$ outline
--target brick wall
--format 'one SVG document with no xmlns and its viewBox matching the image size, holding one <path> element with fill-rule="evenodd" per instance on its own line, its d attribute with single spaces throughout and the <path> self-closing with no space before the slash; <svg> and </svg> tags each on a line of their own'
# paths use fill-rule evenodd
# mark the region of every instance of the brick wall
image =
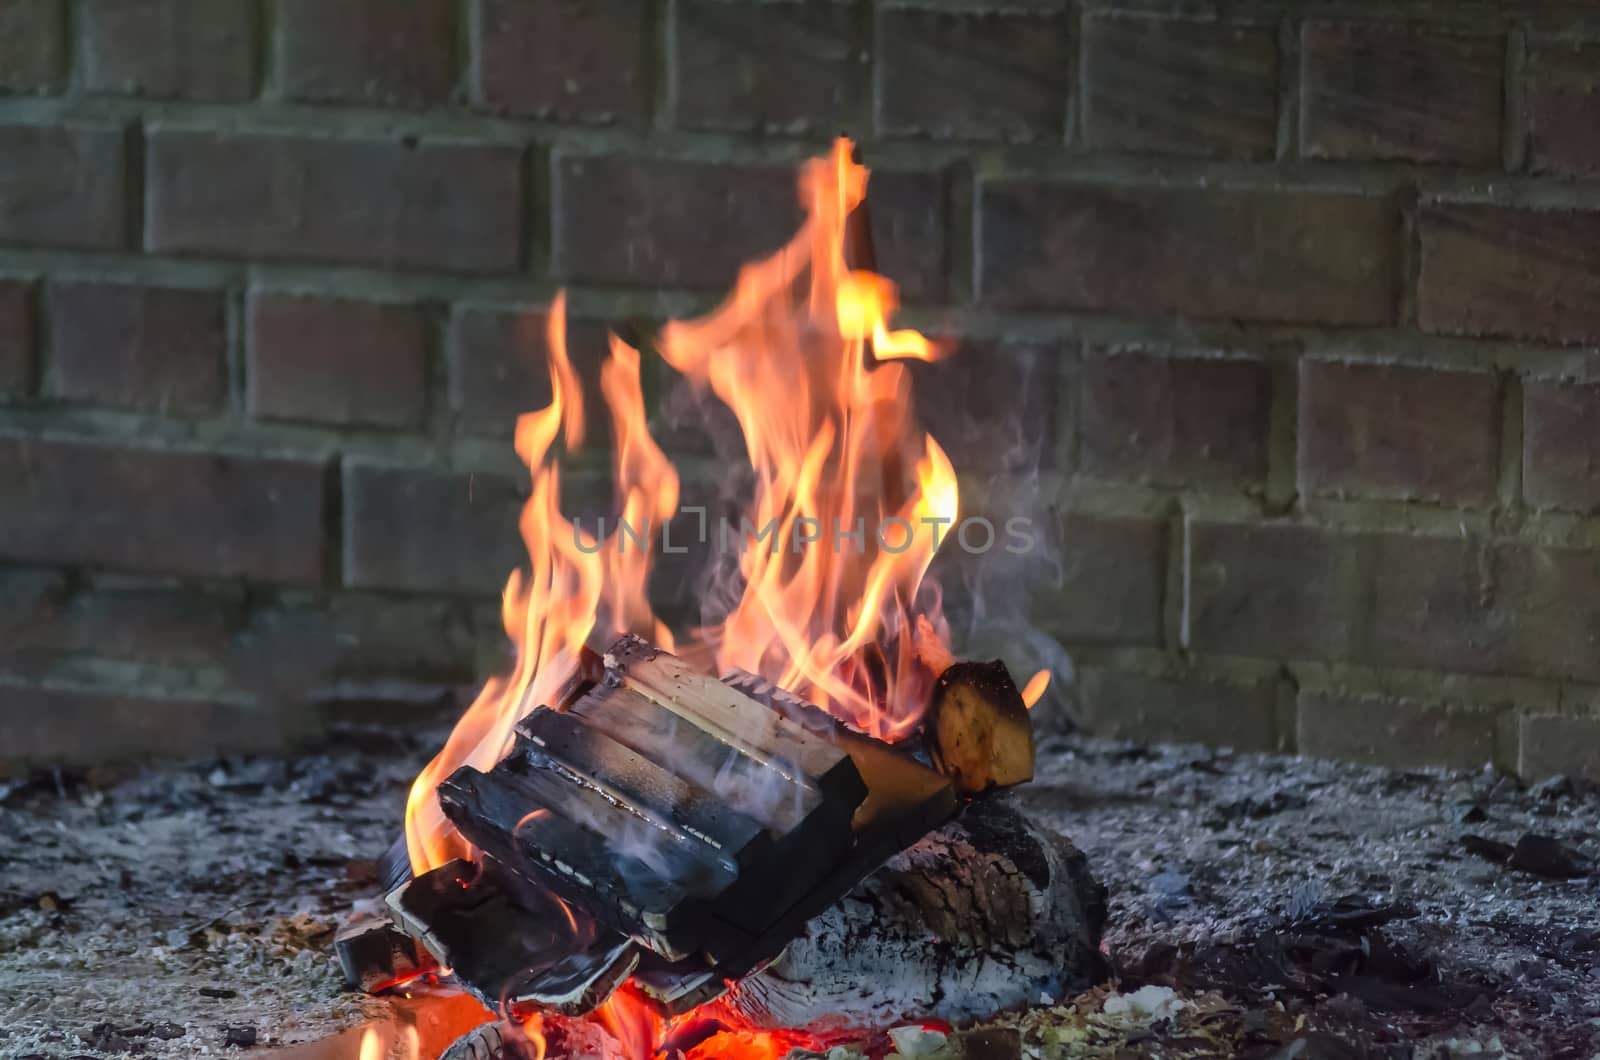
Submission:
<svg viewBox="0 0 1600 1060">
<path fill-rule="evenodd" d="M 522 483 L 508 441 L 515 412 L 540 404 L 541 314 L 565 285 L 590 379 L 604 322 L 696 311 L 794 224 L 792 167 L 841 131 L 857 137 L 873 170 L 873 220 L 881 267 L 903 286 L 910 322 L 960 341 L 964 355 L 919 374 L 924 407 L 973 483 L 990 492 L 1029 466 L 1002 438 L 1037 444 L 1058 563 L 1035 576 L 1035 618 L 1077 661 L 1065 709 L 1108 732 L 1290 749 L 1400 764 L 1493 762 L 1531 774 L 1600 771 L 1600 20 L 1586 3 L 1027 2 L 711 0 L 0 0 L 0 757 L 13 767 L 121 753 L 267 744 L 315 730 L 317 704 L 348 704 L 474 681 L 500 658 L 496 590 L 519 551 L 513 523 Z M 578 507 L 605 497 L 600 452 L 568 478 Z M 652 401 L 668 393 L 659 366 L 645 380 Z"/>
</svg>

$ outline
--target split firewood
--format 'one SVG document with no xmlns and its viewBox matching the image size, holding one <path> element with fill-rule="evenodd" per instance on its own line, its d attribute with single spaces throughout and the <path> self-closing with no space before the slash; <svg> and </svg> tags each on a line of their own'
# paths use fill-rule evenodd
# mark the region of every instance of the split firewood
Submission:
<svg viewBox="0 0 1600 1060">
<path fill-rule="evenodd" d="M 974 794 L 996 787 L 1007 787 L 1030 780 L 1033 774 L 1034 744 L 1030 714 L 1004 664 L 997 660 L 990 662 L 958 662 L 945 669 L 937 681 L 925 722 L 927 747 L 934 766 L 951 778 L 962 794 Z"/>
</svg>

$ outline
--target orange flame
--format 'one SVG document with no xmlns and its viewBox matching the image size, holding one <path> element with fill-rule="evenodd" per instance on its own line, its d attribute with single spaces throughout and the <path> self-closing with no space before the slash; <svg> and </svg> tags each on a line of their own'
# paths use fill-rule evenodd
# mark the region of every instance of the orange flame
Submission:
<svg viewBox="0 0 1600 1060">
<path fill-rule="evenodd" d="M 808 217 L 792 240 L 770 258 L 745 266 L 727 303 L 700 320 L 670 323 L 659 336 L 658 352 L 671 367 L 727 404 L 740 423 L 755 484 L 739 529 L 737 581 L 712 597 L 736 601 L 695 633 L 686 653 L 713 661 L 719 672 L 741 667 L 803 696 L 859 729 L 892 741 L 913 730 L 949 649 L 938 589 L 926 576 L 943 534 L 958 517 L 957 477 L 945 452 L 915 421 L 907 360 L 932 360 L 938 352 L 922 334 L 887 327 L 898 301 L 892 282 L 846 264 L 847 220 L 866 195 L 867 171 L 852 161 L 849 141 L 839 140 L 830 156 L 805 164 L 798 186 Z M 590 635 L 631 631 L 670 649 L 679 641 L 655 615 L 647 597 L 653 541 L 679 504 L 679 475 L 648 432 L 638 352 L 613 336 L 600 382 L 611 420 L 620 525 L 600 541 L 562 516 L 556 441 L 572 451 L 585 437 L 581 388 L 567 351 L 565 301 L 558 296 L 547 320 L 551 404 L 518 420 L 515 447 L 531 474 L 531 490 L 519 520 L 529 565 L 512 573 L 503 592 L 503 621 L 518 654 L 511 674 L 490 680 L 412 787 L 407 809 L 407 843 L 417 873 L 472 852 L 441 814 L 435 794 L 438 783 L 463 764 L 487 770 L 510 750 L 515 723 L 537 705 L 553 703 Z M 630 1056 L 648 1057 L 677 1022 L 661 1020 L 626 986 L 590 1018 L 607 1028 Z M 795 1037 L 730 1029 L 728 1056 L 779 1056 Z M 542 1055 L 545 1025 L 535 1017 L 521 1024 Z M 562 906 L 574 934 L 580 925 Z"/>
<path fill-rule="evenodd" d="M 713 391 L 739 419 L 756 484 L 740 560 L 741 592 L 737 605 L 713 628 L 699 631 L 722 670 L 738 667 L 762 675 L 865 731 L 890 740 L 910 732 L 921 712 L 932 678 L 911 649 L 913 608 L 942 531 L 957 518 L 956 476 L 941 447 L 914 423 L 910 376 L 898 358 L 932 359 L 932 345 L 915 331 L 887 331 L 886 320 L 897 304 L 892 282 L 871 273 L 846 270 L 844 250 L 847 217 L 865 197 L 867 171 L 850 160 L 850 144 L 841 139 L 828 159 L 812 160 L 802 171 L 799 188 L 809 216 L 797 236 L 772 258 L 745 266 L 730 300 L 700 321 L 668 324 L 661 336 L 661 354 L 680 373 Z M 926 617 L 941 639 L 949 638 L 935 598 Z M 809 271 L 808 295 L 794 290 Z"/>
</svg>

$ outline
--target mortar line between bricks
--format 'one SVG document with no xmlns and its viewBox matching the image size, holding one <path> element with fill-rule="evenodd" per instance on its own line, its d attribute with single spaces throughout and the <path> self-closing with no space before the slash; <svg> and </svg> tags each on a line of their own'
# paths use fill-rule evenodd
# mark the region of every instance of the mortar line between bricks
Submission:
<svg viewBox="0 0 1600 1060">
<path fill-rule="evenodd" d="M 1522 374 L 1573 376 L 1575 360 L 1600 362 L 1592 349 L 1511 339 L 1458 337 L 1389 326 L 1335 326 L 1191 319 L 1177 316 L 1141 317 L 1091 310 L 1019 311 L 982 306 L 915 304 L 903 307 L 897 319 L 904 324 L 936 330 L 956 329 L 970 338 L 1056 339 L 1101 343 L 1145 343 L 1162 352 L 1187 355 L 1249 355 L 1271 362 L 1321 355 L 1356 362 L 1484 370 L 1515 363 Z M 86 275 L 130 281 L 225 285 L 243 273 L 259 284 L 309 288 L 350 297 L 395 300 L 439 299 L 547 306 L 556 289 L 555 278 L 512 273 L 479 276 L 423 271 L 390 272 L 376 266 L 168 257 L 127 252 L 101 253 L 0 246 L 0 272 L 69 276 Z M 697 314 L 711 307 L 726 291 L 566 282 L 569 299 L 590 306 L 590 315 L 606 318 Z"/>
<path fill-rule="evenodd" d="M 125 128 L 123 141 L 124 159 L 124 237 L 126 249 L 136 253 L 142 251 L 144 246 L 146 219 L 146 155 L 144 129 L 141 122 L 135 121 Z"/>
<path fill-rule="evenodd" d="M 1278 107 L 1278 132 L 1275 155 L 1277 163 L 1287 162 L 1297 157 L 1300 124 L 1301 78 L 1300 19 L 1293 13 L 1286 12 L 1280 17 L 1278 37 L 1279 62 L 1277 103 Z"/>
<path fill-rule="evenodd" d="M 47 394 L 51 359 L 50 346 L 54 338 L 53 327 L 48 310 L 47 285 L 42 277 L 31 283 L 29 295 L 31 305 L 33 326 L 30 371 L 30 375 L 26 382 L 25 394 L 32 398 L 44 398 Z"/>
<path fill-rule="evenodd" d="M 958 162 L 948 170 L 944 186 L 945 237 L 947 258 L 944 271 L 945 286 L 950 299 L 964 310 L 969 310 L 975 300 L 974 282 L 977 268 L 977 229 L 978 221 L 971 168 Z"/>
<path fill-rule="evenodd" d="M 1297 753 L 1299 741 L 1298 723 L 1300 687 L 1289 667 L 1280 667 L 1278 679 L 1274 686 L 1274 709 L 1272 713 L 1273 732 L 1272 737 L 1274 748 L 1281 753 Z"/>
<path fill-rule="evenodd" d="M 867 79 L 867 127 L 876 138 L 884 127 L 883 112 L 884 86 L 884 64 L 881 60 L 881 16 L 883 5 L 879 0 L 865 0 L 865 16 L 869 25 L 867 36 L 869 51 L 869 61 Z"/>
<path fill-rule="evenodd" d="M 1421 331 L 1420 302 L 1422 263 L 1420 212 L 1422 207 L 1419 195 L 1409 189 L 1399 202 L 1400 223 L 1392 238 L 1400 241 L 1397 257 L 1398 265 L 1397 288 L 1394 292 L 1394 319 L 1399 327 Z"/>
<path fill-rule="evenodd" d="M 76 92 L 80 87 L 84 76 L 82 70 L 84 62 L 81 37 L 84 21 L 81 4 L 84 0 L 64 0 L 59 9 L 62 37 L 62 53 L 60 60 L 64 68 L 61 72 L 61 83 L 68 92 Z"/>
<path fill-rule="evenodd" d="M 1090 16 L 1085 5 L 1076 0 L 1068 0 L 1062 15 L 1069 38 L 1068 52 L 1074 65 L 1069 78 L 1065 79 L 1066 98 L 1063 102 L 1063 127 L 1061 131 L 1062 143 L 1069 152 L 1084 152 L 1090 149 L 1087 121 L 1088 109 L 1088 49 L 1086 23 Z"/>
<path fill-rule="evenodd" d="M 526 148 L 519 162 L 521 193 L 520 204 L 525 216 L 522 221 L 520 238 L 523 272 L 537 282 L 552 282 L 555 257 L 555 236 L 554 221 L 556 206 L 554 197 L 553 160 L 551 153 L 538 144 Z"/>
<path fill-rule="evenodd" d="M 1540 511 L 1530 512 L 1510 526 L 1497 526 L 1493 508 L 1465 509 L 1418 501 L 1368 497 L 1355 499 L 1311 498 L 1302 508 L 1282 518 L 1267 517 L 1273 524 L 1325 531 L 1333 535 L 1359 538 L 1375 535 L 1394 535 L 1459 540 L 1464 533 L 1482 534 L 1496 544 L 1579 550 L 1600 547 L 1600 515 Z M 1117 517 L 1133 515 L 1158 516 L 1179 496 L 1192 523 L 1238 526 L 1260 525 L 1264 520 L 1259 498 L 1243 492 L 1225 493 L 1167 489 L 1129 482 L 1096 481 L 1079 478 L 1063 479 L 1058 499 L 1072 513 Z"/>
<path fill-rule="evenodd" d="M 1189 587 L 1189 546 L 1187 530 L 1187 516 L 1181 498 L 1176 498 L 1167 510 L 1165 521 L 1166 534 L 1164 563 L 1165 569 L 1161 606 L 1163 646 L 1169 654 L 1181 655 L 1187 650 L 1188 636 Z"/>
<path fill-rule="evenodd" d="M 279 76 L 277 57 L 280 50 L 278 36 L 281 21 L 277 7 L 277 0 L 256 0 L 253 12 L 256 35 L 255 46 L 252 57 L 256 68 L 254 72 L 254 100 L 272 99 L 278 92 Z"/>
<path fill-rule="evenodd" d="M 461 100 L 474 99 L 471 81 L 471 73 L 473 69 L 474 43 L 472 36 L 470 0 L 452 0 L 450 7 L 453 36 L 451 43 L 451 70 L 453 77 L 450 91 L 446 93 L 446 98 Z"/>
<path fill-rule="evenodd" d="M 1436 0 L 1392 0 L 1377 6 L 1366 0 L 1246 0 L 1224 5 L 1209 4 L 1187 5 L 1205 11 L 1221 6 L 1236 18 L 1266 18 L 1281 13 L 1303 13 L 1330 20 L 1390 23 L 1426 20 L 1430 24 L 1454 31 L 1473 29 L 1493 30 L 1504 26 L 1508 19 L 1525 14 L 1564 20 L 1593 18 L 1593 5 L 1580 0 L 1543 4 L 1533 0 L 1440 3 Z M 1164 15 L 1184 6 L 1175 4 L 1170 0 L 1085 0 L 1085 9 L 1097 13 Z"/>
<path fill-rule="evenodd" d="M 223 288 L 225 319 L 225 361 L 227 388 L 223 417 L 242 421 L 248 419 L 248 395 L 249 379 L 248 356 L 248 287 L 243 284 L 231 284 Z"/>
<path fill-rule="evenodd" d="M 638 61 L 644 100 L 643 124 L 646 129 L 655 134 L 672 129 L 676 123 L 676 98 L 677 58 L 676 15 L 674 0 L 646 0 L 643 13 L 644 25 L 640 36 Z"/>
<path fill-rule="evenodd" d="M 1501 376 L 1499 448 L 1499 474 L 1497 493 L 1499 504 L 1514 521 L 1523 517 L 1523 500 L 1524 432 L 1522 387 L 1520 377 L 1508 371 Z"/>
<path fill-rule="evenodd" d="M 324 555 L 322 575 L 324 590 L 338 590 L 347 588 L 344 581 L 346 561 L 344 552 L 345 542 L 345 500 L 343 487 L 344 465 L 342 457 L 337 455 L 329 460 L 324 470 L 322 543 Z"/>
<path fill-rule="evenodd" d="M 791 166 L 826 149 L 829 138 L 812 133 L 744 138 L 686 130 L 651 130 L 573 125 L 440 108 L 412 111 L 268 101 L 249 106 L 95 96 L 66 98 L 0 98 L 0 122 L 39 124 L 100 120 L 125 122 L 140 118 L 158 134 L 166 129 L 221 130 L 236 135 L 297 136 L 319 140 L 396 140 L 408 134 L 435 143 L 542 144 L 576 154 L 608 154 L 737 164 Z M 1421 181 L 1428 194 L 1482 197 L 1486 187 L 1513 204 L 1521 197 L 1551 205 L 1600 206 L 1600 188 L 1584 182 L 1552 182 L 1522 175 L 1508 182 L 1503 166 L 1424 171 L 1398 163 L 1302 160 L 1281 164 L 1109 151 L 1086 153 L 1064 144 L 1015 145 L 997 142 L 935 141 L 875 137 L 865 143 L 869 166 L 936 169 L 964 159 L 985 160 L 984 175 L 1123 183 L 1142 186 L 1253 190 L 1299 190 L 1381 195 L 1412 181 Z"/>
<path fill-rule="evenodd" d="M 459 0 L 463 35 L 463 86 L 462 99 L 470 105 L 481 105 L 483 77 L 482 70 L 484 50 L 482 38 L 482 30 L 485 20 L 481 12 L 482 0 Z"/>
<path fill-rule="evenodd" d="M 1059 641 L 1081 669 L 1100 669 L 1165 681 L 1210 683 L 1247 687 L 1288 683 L 1296 694 L 1331 694 L 1423 704 L 1456 705 L 1472 711 L 1523 713 L 1555 711 L 1580 717 L 1596 711 L 1600 700 L 1600 683 L 1567 677 L 1512 674 L 1475 674 L 1435 668 L 1382 665 L 1354 660 L 1279 659 L 1267 656 L 1231 655 L 1213 651 L 1195 652 L 1176 660 L 1157 647 L 1067 638 Z"/>
<path fill-rule="evenodd" d="M 1524 104 L 1524 77 L 1526 73 L 1526 31 L 1520 24 L 1513 24 L 1505 36 L 1505 58 L 1503 80 L 1502 115 L 1502 147 L 1504 168 L 1511 173 L 1525 173 L 1527 164 L 1528 134 Z"/>
<path fill-rule="evenodd" d="M 1286 514 L 1293 508 L 1298 498 L 1299 371 L 1301 360 L 1298 356 L 1271 362 L 1269 369 L 1271 395 L 1268 413 L 1266 452 L 1265 514 L 1269 516 Z"/>
</svg>

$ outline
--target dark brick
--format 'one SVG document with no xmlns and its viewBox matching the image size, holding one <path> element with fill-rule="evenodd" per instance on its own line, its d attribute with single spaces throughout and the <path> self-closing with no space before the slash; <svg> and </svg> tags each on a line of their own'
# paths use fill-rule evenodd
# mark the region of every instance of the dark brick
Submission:
<svg viewBox="0 0 1600 1060">
<path fill-rule="evenodd" d="M 513 270 L 521 260 L 521 150 L 507 145 L 364 139 L 354 140 L 158 128 L 149 133 L 147 249 L 164 253 L 191 253 L 260 260 L 290 259 L 393 268 L 429 268 L 470 273 Z"/>
<path fill-rule="evenodd" d="M 1071 28 L 1065 11 L 972 12 L 893 6 L 880 10 L 877 39 L 879 71 L 878 126 L 884 133 L 939 138 L 1059 142 L 1065 134 L 1067 104 L 1072 78 Z"/>
<path fill-rule="evenodd" d="M 790 238 L 800 221 L 793 168 L 784 166 L 741 166 L 622 156 L 592 157 L 559 155 L 555 161 L 554 257 L 556 273 L 566 280 L 655 284 L 723 289 L 730 286 L 741 264 L 774 252 Z"/>
<path fill-rule="evenodd" d="M 344 573 L 347 586 L 421 592 L 491 595 L 501 591 L 512 568 L 527 561 L 518 533 L 521 485 L 489 474 L 454 473 L 347 463 L 344 470 Z"/>
<path fill-rule="evenodd" d="M 231 635 L 244 621 L 243 593 L 157 583 L 109 583 L 76 589 L 58 572 L 25 570 L 0 574 L 0 592 L 5 592 L 9 603 L 0 612 L 0 658 L 11 672 L 43 672 L 66 656 L 84 656 L 176 668 L 191 668 L 221 665 L 228 655 Z"/>
<path fill-rule="evenodd" d="M 93 92 L 218 102 L 247 100 L 256 94 L 255 32 L 258 18 L 255 0 L 90 0 L 78 6 L 81 16 L 83 85 Z"/>
<path fill-rule="evenodd" d="M 1195 650 L 1280 659 L 1313 659 L 1464 673 L 1594 680 L 1600 673 L 1600 658 L 1592 649 L 1600 639 L 1600 555 L 1584 549 L 1563 549 L 1518 542 L 1490 544 L 1469 537 L 1394 533 L 1346 533 L 1309 527 L 1196 524 L 1190 526 L 1189 646 Z"/>
<path fill-rule="evenodd" d="M 1404 159 L 1423 162 L 1500 163 L 1502 146 L 1501 125 L 1505 47 L 1503 37 L 1456 36 L 1435 27 L 1418 28 L 1402 23 L 1359 24 L 1308 22 L 1302 31 L 1301 150 L 1308 157 L 1347 159 Z"/>
<path fill-rule="evenodd" d="M 855 4 L 833 0 L 732 0 L 680 0 L 673 6 L 672 103 L 676 123 L 687 128 L 748 131 L 771 130 L 793 133 L 816 130 L 834 134 L 864 125 L 870 98 L 869 68 Z"/>
<path fill-rule="evenodd" d="M 1303 690 L 1297 700 L 1297 751 L 1309 755 L 1370 763 L 1393 768 L 1433 766 L 1461 769 L 1476 769 L 1494 761 L 1497 720 L 1493 712 L 1374 698 L 1333 695 Z"/>
<path fill-rule="evenodd" d="M 1040 562 L 1036 601 L 1041 627 L 1064 642 L 1098 641 L 1153 645 L 1161 643 L 1168 531 L 1164 520 L 1132 517 L 1104 517 L 1066 511 L 1057 515 L 1053 525 L 1034 528 L 1045 535 L 1042 543 L 1059 553 L 1059 575 L 1053 562 Z"/>
<path fill-rule="evenodd" d="M 64 18 L 59 0 L 7 0 L 0 8 L 0 93 L 30 94 L 51 92 L 59 82 L 64 58 L 63 36 Z"/>
<path fill-rule="evenodd" d="M 1145 480 L 1167 485 L 1202 483 L 1257 485 L 1265 478 L 1271 379 L 1265 364 L 1246 360 L 1159 357 L 1142 354 L 1096 355 L 1085 359 L 1080 377 L 1079 446 L 1080 469 L 1096 477 Z"/>
<path fill-rule="evenodd" d="M 125 134 L 119 126 L 95 123 L 76 122 L 49 126 L 0 124 L 0 242 L 84 250 L 121 249 L 125 241 Z"/>
<path fill-rule="evenodd" d="M 950 355 L 932 364 L 912 368 L 913 395 L 919 422 L 934 435 L 959 472 L 992 473 L 1052 467 L 1066 354 L 1059 346 L 966 339 L 935 339 L 936 344 L 950 347 Z"/>
<path fill-rule="evenodd" d="M 387 0 L 278 0 L 278 87 L 286 98 L 302 101 L 418 105 L 442 102 L 450 96 L 455 82 L 456 6 L 449 0 L 409 0 L 404 4 Z"/>
<path fill-rule="evenodd" d="M 1089 15 L 1084 24 L 1084 131 L 1091 147 L 1230 158 L 1272 159 L 1277 140 L 1278 55 L 1277 32 L 1273 26 L 1106 13 Z"/>
<path fill-rule="evenodd" d="M 1520 718 L 1518 773 L 1524 780 L 1533 781 L 1556 775 L 1600 781 L 1600 717 L 1573 717 L 1550 715 L 1527 715 Z"/>
<path fill-rule="evenodd" d="M 1186 646 L 1196 651 L 1274 658 L 1343 658 L 1355 636 L 1354 597 L 1359 592 L 1357 552 L 1351 541 L 1327 530 L 1288 524 L 1223 524 L 1194 520 L 1187 526 L 1188 588 L 1186 603 Z"/>
<path fill-rule="evenodd" d="M 1528 41 L 1523 91 L 1529 165 L 1533 171 L 1578 175 L 1600 175 L 1600 41 L 1536 39 Z"/>
<path fill-rule="evenodd" d="M 1016 178 L 988 180 L 980 189 L 978 285 L 982 301 L 1001 308 L 1078 308 L 1328 324 L 1380 324 L 1393 319 L 1398 279 L 1398 213 L 1391 199 L 1308 190 L 1257 190 L 1122 186 Z"/>
<path fill-rule="evenodd" d="M 946 267 L 948 248 L 946 238 L 946 182 L 943 174 L 926 172 L 873 170 L 869 178 L 867 202 L 876 263 L 852 262 L 853 267 L 868 265 L 897 284 L 901 298 L 909 302 L 928 302 L 941 300 L 946 292 Z"/>
<path fill-rule="evenodd" d="M 720 164 L 628 156 L 562 156 L 555 159 L 555 259 L 557 274 L 568 280 L 727 289 L 743 263 L 772 254 L 790 240 L 801 221 L 793 166 Z M 879 270 L 903 285 L 903 293 L 910 299 L 930 297 L 941 291 L 945 250 L 942 179 L 934 173 L 880 172 L 870 177 L 871 224 Z"/>
<path fill-rule="evenodd" d="M 1428 500 L 1470 505 L 1488 505 L 1495 501 L 1499 471 L 1500 383 L 1496 376 L 1481 372 L 1452 372 L 1392 365 L 1357 364 L 1306 359 L 1300 363 L 1298 468 L 1301 487 L 1311 492 Z"/>
<path fill-rule="evenodd" d="M 135 571 L 316 585 L 323 566 L 324 466 L 317 462 L 137 448 L 120 448 L 96 442 L 11 436 L 0 438 L 0 508 L 9 514 L 0 523 L 0 554 L 29 562 L 84 564 Z"/>
<path fill-rule="evenodd" d="M 1076 690 L 1077 710 L 1073 719 L 1099 735 L 1145 742 L 1192 742 L 1252 751 L 1267 751 L 1275 749 L 1275 695 L 1272 686 L 1234 686 L 1198 680 L 1172 680 L 1148 677 L 1094 667 L 1081 671 Z"/>
<path fill-rule="evenodd" d="M 1460 203 L 1433 203 L 1420 212 L 1421 268 L 1418 284 L 1419 318 L 1424 329 L 1439 333 L 1517 337 L 1585 345 L 1600 342 L 1600 211 L 1538 210 Z"/>
<path fill-rule="evenodd" d="M 226 325 L 224 299 L 221 291 L 147 286 L 133 284 L 65 281 L 50 284 L 46 301 L 49 323 L 50 357 L 46 390 L 52 397 L 104 406 L 184 416 L 201 416 L 218 411 L 225 396 Z"/>
<path fill-rule="evenodd" d="M 1483 630 L 1475 639 L 1489 646 L 1487 651 L 1472 653 L 1470 642 L 1458 646 L 1441 642 L 1438 657 L 1449 662 L 1451 668 L 1471 672 L 1500 673 L 1600 681 L 1600 658 L 1593 649 L 1600 640 L 1600 553 L 1588 548 L 1558 548 L 1511 541 L 1496 546 L 1490 554 L 1487 575 L 1480 559 L 1476 592 L 1468 604 L 1476 606 L 1461 621 L 1475 621 Z"/>
<path fill-rule="evenodd" d="M 34 292 L 31 284 L 20 280 L 0 279 L 0 401 L 28 395 L 32 389 L 34 372 L 34 344 L 36 331 L 34 315 Z"/>
<path fill-rule="evenodd" d="M 1353 577 L 1360 626 L 1344 657 L 1379 665 L 1449 669 L 1483 673 L 1503 672 L 1496 628 L 1505 618 L 1506 599 L 1494 593 L 1491 557 L 1481 541 L 1461 536 L 1448 537 L 1389 533 L 1357 535 L 1348 542 L 1358 557 L 1357 573 Z"/>
<path fill-rule="evenodd" d="M 448 346 L 451 409 L 457 419 L 457 428 L 462 434 L 509 437 L 520 414 L 546 407 L 552 401 L 548 367 L 547 315 L 543 307 L 458 305 L 450 324 Z M 583 389 L 586 414 L 586 446 L 604 446 L 609 428 L 609 414 L 599 387 L 600 367 L 608 355 L 607 328 L 595 322 L 568 318 L 567 351 Z"/>
<path fill-rule="evenodd" d="M 646 99 L 643 72 L 650 35 L 645 30 L 645 0 L 542 0 L 537 4 L 520 0 L 482 0 L 476 6 L 475 40 L 479 49 L 475 88 L 476 100 L 487 107 L 509 113 L 595 122 L 637 123 L 642 118 Z"/>
<path fill-rule="evenodd" d="M 181 758 L 221 752 L 261 752 L 281 749 L 309 728 L 309 720 L 277 705 L 275 709 L 255 708 L 201 700 L 153 698 L 109 690 L 44 689 L 0 684 L 0 775 L 24 773 L 48 767 L 83 766 L 161 758 Z"/>
<path fill-rule="evenodd" d="M 318 606 L 297 604 L 269 606 L 255 610 L 230 642 L 230 668 L 237 681 L 251 687 L 269 686 L 287 673 L 298 684 L 301 697 L 336 683 L 399 680 L 445 684 L 468 684 L 481 673 L 475 669 L 477 638 L 469 612 L 459 601 L 399 598 L 391 594 L 343 593 Z"/>
<path fill-rule="evenodd" d="M 307 421 L 350 426 L 403 427 L 420 425 L 426 410 L 427 368 L 427 329 L 420 311 L 413 306 L 272 292 L 254 292 L 250 298 L 248 330 L 249 412 L 257 418 Z"/>
<path fill-rule="evenodd" d="M 1523 496 L 1535 508 L 1591 512 L 1600 511 L 1600 430 L 1600 386 L 1528 379 L 1523 383 Z"/>
</svg>

